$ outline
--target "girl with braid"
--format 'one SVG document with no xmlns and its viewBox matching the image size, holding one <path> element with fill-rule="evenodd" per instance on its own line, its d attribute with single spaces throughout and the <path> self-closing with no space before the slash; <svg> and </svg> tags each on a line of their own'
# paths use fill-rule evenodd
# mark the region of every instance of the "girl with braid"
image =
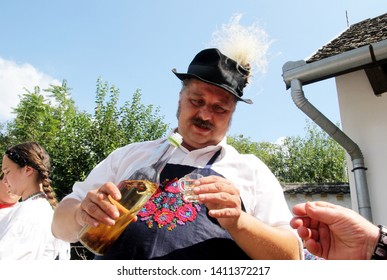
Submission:
<svg viewBox="0 0 387 280">
<path fill-rule="evenodd" d="M 58 202 L 54 191 L 51 186 L 51 181 L 49 177 L 51 165 L 50 158 L 45 149 L 35 142 L 26 142 L 14 146 L 8 149 L 2 159 L 2 171 L 4 175 L 3 181 L 9 186 L 11 193 L 21 197 L 21 201 L 15 205 L 12 209 L 0 222 L 0 259 L 18 260 L 47 259 L 69 259 L 70 255 L 70 244 L 58 239 L 54 238 L 51 232 L 51 226 L 54 210 Z"/>
</svg>

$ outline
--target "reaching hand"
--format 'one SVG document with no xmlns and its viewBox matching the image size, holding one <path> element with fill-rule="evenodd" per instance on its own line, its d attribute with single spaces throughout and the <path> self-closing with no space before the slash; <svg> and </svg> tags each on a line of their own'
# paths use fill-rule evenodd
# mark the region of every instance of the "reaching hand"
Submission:
<svg viewBox="0 0 387 280">
<path fill-rule="evenodd" d="M 294 205 L 293 210 L 295 217 L 291 220 L 290 224 L 298 233 L 301 238 L 305 241 L 305 245 L 309 252 L 320 257 L 327 259 L 370 259 L 376 246 L 379 235 L 379 229 L 374 225 L 354 211 L 353 210 L 326 202 L 310 202 Z"/>
</svg>

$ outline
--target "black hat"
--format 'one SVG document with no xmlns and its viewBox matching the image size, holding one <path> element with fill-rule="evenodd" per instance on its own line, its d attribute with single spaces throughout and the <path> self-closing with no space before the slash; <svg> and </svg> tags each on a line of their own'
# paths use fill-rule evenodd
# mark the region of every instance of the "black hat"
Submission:
<svg viewBox="0 0 387 280">
<path fill-rule="evenodd" d="M 192 78 L 196 78 L 204 82 L 218 86 L 226 90 L 235 96 L 238 100 L 250 104 L 254 103 L 249 99 L 243 99 L 243 89 L 247 83 L 250 69 L 239 64 L 234 60 L 222 54 L 218 49 L 213 48 L 203 50 L 197 54 L 189 65 L 187 73 L 177 73 L 175 68 L 171 71 L 181 80 Z"/>
</svg>

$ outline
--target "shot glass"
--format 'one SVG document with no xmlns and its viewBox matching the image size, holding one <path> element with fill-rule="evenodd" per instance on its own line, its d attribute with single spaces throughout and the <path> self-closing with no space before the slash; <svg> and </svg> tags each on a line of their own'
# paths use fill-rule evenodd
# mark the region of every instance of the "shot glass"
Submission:
<svg viewBox="0 0 387 280">
<path fill-rule="evenodd" d="M 180 190 L 183 195 L 183 199 L 188 202 L 198 202 L 198 195 L 195 194 L 193 190 L 195 186 L 194 182 L 199 179 L 203 177 L 203 175 L 196 173 L 191 173 L 186 175 L 178 180 L 178 186 Z"/>
</svg>

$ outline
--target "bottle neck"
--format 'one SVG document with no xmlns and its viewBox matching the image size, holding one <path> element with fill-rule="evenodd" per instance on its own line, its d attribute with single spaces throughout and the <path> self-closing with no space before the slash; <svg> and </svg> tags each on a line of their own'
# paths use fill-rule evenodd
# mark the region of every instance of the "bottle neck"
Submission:
<svg viewBox="0 0 387 280">
<path fill-rule="evenodd" d="M 135 171 L 129 178 L 133 180 L 147 180 L 160 184 L 160 175 L 166 164 L 167 164 L 176 148 L 177 147 L 168 140 L 159 146 L 157 150 L 153 152 L 151 157 L 148 159 L 148 163 L 143 167 Z"/>
<path fill-rule="evenodd" d="M 152 164 L 159 174 L 160 174 L 165 166 L 168 162 L 172 156 L 174 151 L 178 148 L 174 146 L 169 143 L 169 141 L 166 141 L 160 149 L 158 156 L 158 160 Z"/>
</svg>

